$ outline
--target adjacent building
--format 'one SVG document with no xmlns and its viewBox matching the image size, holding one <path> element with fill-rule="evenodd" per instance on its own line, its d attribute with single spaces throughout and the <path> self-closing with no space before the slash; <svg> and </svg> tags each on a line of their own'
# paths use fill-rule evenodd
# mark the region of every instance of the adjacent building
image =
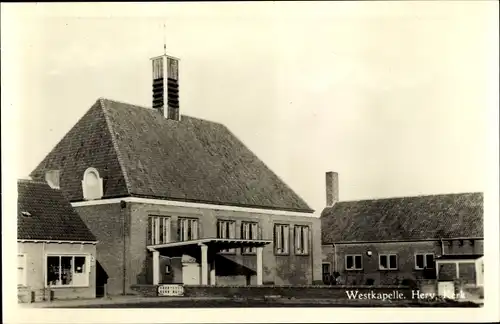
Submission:
<svg viewBox="0 0 500 324">
<path fill-rule="evenodd" d="M 156 285 L 166 283 L 190 285 L 214 285 L 311 284 L 321 282 L 321 260 L 320 221 L 305 201 L 271 170 L 227 128 L 221 124 L 180 114 L 179 91 L 179 59 L 166 55 L 152 58 L 153 96 L 152 109 L 107 99 L 98 99 L 76 124 L 34 170 L 31 175 L 34 179 L 43 179 L 48 172 L 57 175 L 61 190 L 97 239 L 98 287 L 106 284 L 109 294 L 132 293 L 135 285 Z"/>
<path fill-rule="evenodd" d="M 72 207 L 70 203 L 57 188 L 52 188 L 45 182 L 26 180 L 18 180 L 17 254 L 18 294 L 20 301 L 34 301 L 52 298 L 60 299 L 69 298 L 94 298 L 96 293 L 95 289 L 96 267 L 96 239 Z"/>
<path fill-rule="evenodd" d="M 322 232 L 322 269 L 324 281 L 328 283 L 335 273 L 344 284 L 363 284 L 390 285 L 422 279 L 435 279 L 452 281 L 456 279 L 464 279 L 472 284 L 482 286 L 483 282 L 482 258 L 483 254 L 483 194 L 478 192 L 351 201 L 338 201 L 338 174 L 329 171 L 326 175 L 327 205 L 321 214 Z"/>
</svg>

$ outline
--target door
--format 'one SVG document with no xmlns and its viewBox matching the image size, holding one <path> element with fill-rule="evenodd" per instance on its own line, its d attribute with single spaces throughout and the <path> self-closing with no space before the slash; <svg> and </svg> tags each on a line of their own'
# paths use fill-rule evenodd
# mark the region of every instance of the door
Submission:
<svg viewBox="0 0 500 324">
<path fill-rule="evenodd" d="M 452 281 L 441 281 L 439 282 L 438 283 L 438 295 L 447 298 L 451 299 L 455 299 L 455 289 L 454 282 Z"/>
<path fill-rule="evenodd" d="M 330 284 L 330 274 L 331 272 L 330 267 L 330 263 L 323 263 L 322 266 L 322 273 L 323 283 L 326 284 Z"/>
<path fill-rule="evenodd" d="M 200 265 L 196 263 L 184 263 L 182 267 L 182 272 L 183 284 L 186 285 L 199 285 L 201 284 L 200 275 Z"/>
</svg>

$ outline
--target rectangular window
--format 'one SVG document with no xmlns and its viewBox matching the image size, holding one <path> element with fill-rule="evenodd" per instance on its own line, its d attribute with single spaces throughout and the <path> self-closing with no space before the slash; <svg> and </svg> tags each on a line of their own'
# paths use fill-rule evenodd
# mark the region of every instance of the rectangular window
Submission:
<svg viewBox="0 0 500 324">
<path fill-rule="evenodd" d="M 278 255 L 285 255 L 289 254 L 289 225 L 281 224 L 276 224 L 274 230 L 274 244 L 275 254 Z"/>
<path fill-rule="evenodd" d="M 46 286 L 88 286 L 89 282 L 89 273 L 87 263 L 87 257 L 78 255 L 47 255 L 46 270 Z"/>
<path fill-rule="evenodd" d="M 241 227 L 241 238 L 244 239 L 250 240 L 254 240 L 258 239 L 258 223 L 250 222 L 242 222 Z M 256 252 L 256 248 L 254 247 L 245 247 L 243 248 L 242 249 L 242 254 L 255 254 Z"/>
<path fill-rule="evenodd" d="M 434 254 L 432 253 L 418 253 L 420 254 L 415 254 L 415 269 L 419 270 L 426 269 L 435 269 L 435 265 Z"/>
<path fill-rule="evenodd" d="M 18 281 L 18 286 L 26 286 L 26 255 L 24 254 L 18 254 L 17 259 L 18 266 L 17 269 L 17 274 L 18 278 L 17 283 Z"/>
<path fill-rule="evenodd" d="M 217 223 L 217 238 L 228 239 L 234 239 L 235 237 L 235 221 L 219 220 Z M 235 249 L 233 248 L 231 249 L 224 249 L 219 252 L 226 253 L 235 253 Z"/>
<path fill-rule="evenodd" d="M 397 270 L 398 268 L 397 255 L 395 254 L 380 254 L 379 257 L 379 269 L 382 270 Z"/>
<path fill-rule="evenodd" d="M 160 216 L 148 216 L 148 245 L 166 244 L 170 242 L 171 225 L 171 221 L 170 217 Z"/>
<path fill-rule="evenodd" d="M 323 263 L 322 266 L 322 273 L 323 283 L 325 284 L 329 284 L 330 282 L 330 263 Z"/>
<path fill-rule="evenodd" d="M 307 226 L 296 226 L 294 227 L 295 231 L 295 250 L 297 255 L 308 255 L 309 253 L 309 227 Z"/>
<path fill-rule="evenodd" d="M 345 258 L 345 264 L 346 270 L 362 270 L 362 255 L 346 255 Z"/>
<path fill-rule="evenodd" d="M 184 218 L 179 218 L 178 223 L 178 233 L 179 241 L 185 241 L 194 240 L 198 239 L 198 219 Z"/>
</svg>

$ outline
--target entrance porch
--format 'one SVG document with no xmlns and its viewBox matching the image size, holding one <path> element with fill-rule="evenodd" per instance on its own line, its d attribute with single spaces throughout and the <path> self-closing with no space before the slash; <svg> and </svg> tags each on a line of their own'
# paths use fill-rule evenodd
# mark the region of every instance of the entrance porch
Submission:
<svg viewBox="0 0 500 324">
<path fill-rule="evenodd" d="M 452 296 L 456 299 L 471 299 L 478 298 L 482 295 L 484 279 L 484 264 L 482 255 L 443 255 L 436 258 L 436 271 L 438 295 L 448 297 Z"/>
<path fill-rule="evenodd" d="M 216 267 L 216 257 L 220 251 L 239 248 L 255 248 L 256 268 L 256 285 L 262 285 L 263 269 L 263 247 L 272 242 L 268 240 L 226 239 L 214 238 L 207 238 L 188 241 L 175 242 L 164 244 L 147 246 L 148 250 L 152 252 L 153 260 L 152 265 L 153 269 L 153 284 L 157 286 L 160 282 L 161 271 L 160 262 L 160 256 L 164 256 L 172 258 L 181 257 L 185 260 L 182 265 L 182 283 L 192 285 L 210 285 L 214 286 L 217 284 Z M 190 256 L 191 260 L 184 259 L 185 256 Z"/>
</svg>

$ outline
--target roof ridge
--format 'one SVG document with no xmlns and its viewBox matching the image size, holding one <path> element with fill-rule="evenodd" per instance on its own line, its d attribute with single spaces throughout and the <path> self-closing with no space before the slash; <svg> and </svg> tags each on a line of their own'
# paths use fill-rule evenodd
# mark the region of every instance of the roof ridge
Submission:
<svg viewBox="0 0 500 324">
<path fill-rule="evenodd" d="M 104 101 L 114 102 L 114 103 L 127 105 L 138 108 L 145 109 L 153 111 L 156 111 L 156 109 L 151 107 L 130 103 L 124 101 L 107 98 L 103 97 L 99 97 L 99 101 L 103 102 Z M 196 117 L 189 115 L 181 114 L 181 121 L 183 117 L 184 118 L 194 119 L 211 123 L 221 125 L 226 127 L 223 123 L 204 118 Z"/>
<path fill-rule="evenodd" d="M 108 99 L 106 99 L 101 97 L 98 101 L 101 107 L 109 133 L 111 137 L 112 144 L 116 154 L 118 162 L 124 178 L 126 188 L 128 193 L 132 192 L 131 191 L 131 183 L 125 168 L 123 158 L 119 149 L 116 138 L 111 125 L 110 119 L 106 110 L 104 101 Z"/>
<path fill-rule="evenodd" d="M 483 192 L 477 191 L 472 191 L 470 192 L 446 193 L 436 194 L 425 194 L 409 196 L 398 196 L 388 197 L 378 198 L 362 199 L 346 200 L 338 201 L 336 204 L 344 203 L 359 202 L 377 201 L 388 200 L 402 199 L 411 198 L 437 197 L 444 196 L 454 196 L 472 194 L 483 194 Z"/>
</svg>

